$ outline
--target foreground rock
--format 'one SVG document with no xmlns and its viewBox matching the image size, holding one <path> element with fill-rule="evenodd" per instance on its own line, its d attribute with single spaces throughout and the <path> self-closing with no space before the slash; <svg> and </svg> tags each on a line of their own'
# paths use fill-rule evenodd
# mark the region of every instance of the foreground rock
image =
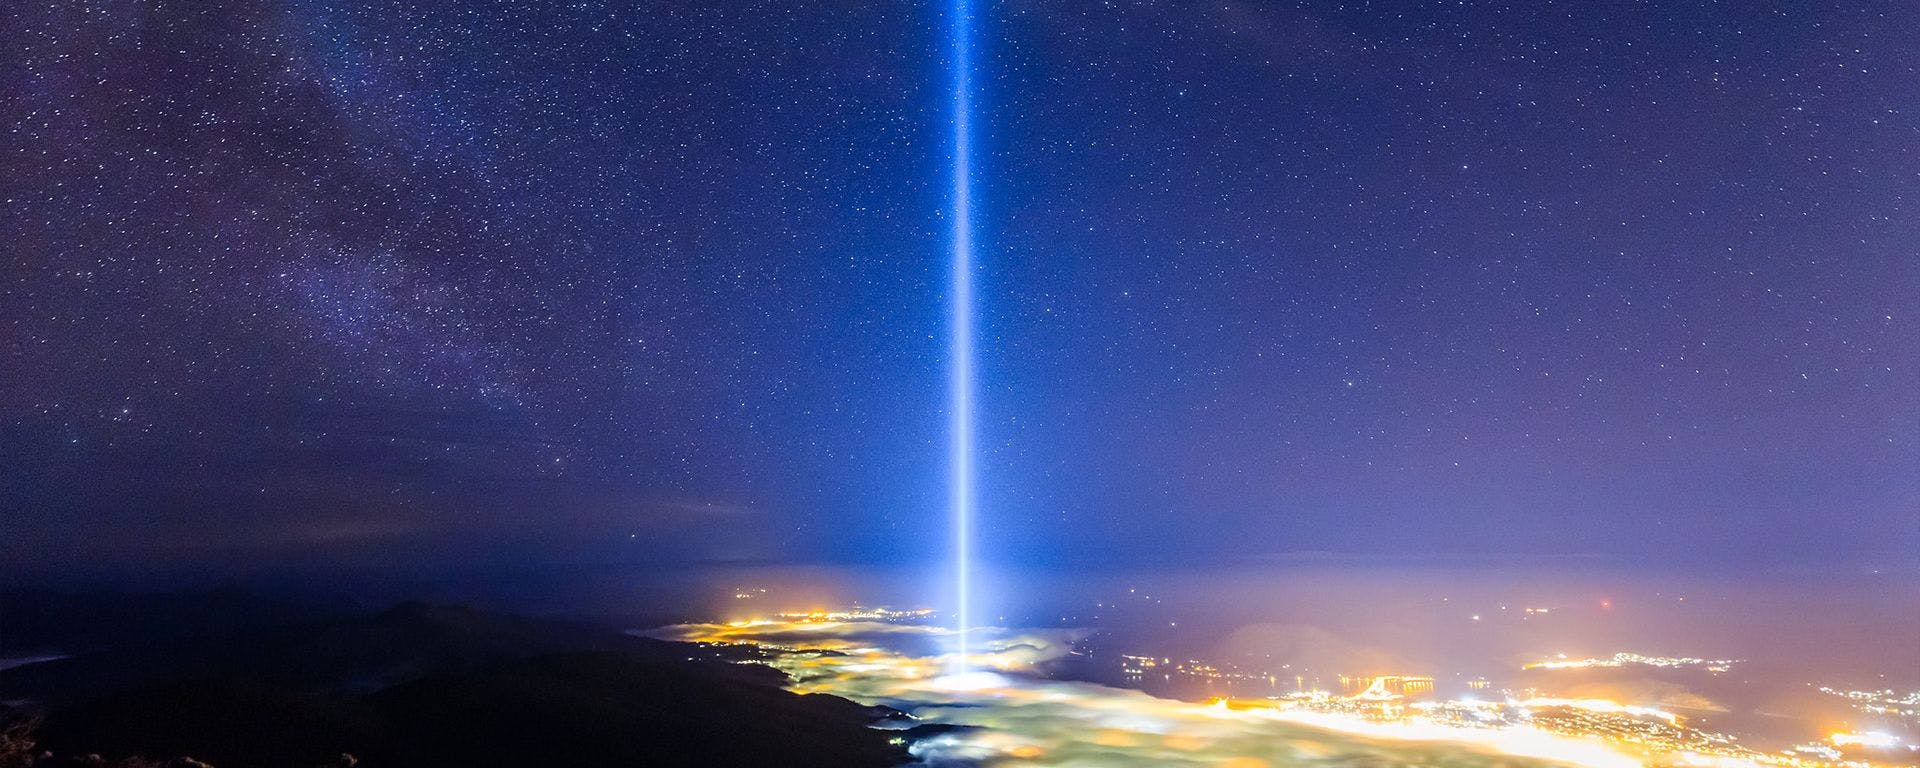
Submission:
<svg viewBox="0 0 1920 768">
<path fill-rule="evenodd" d="M 674 766 L 773 765 L 828 768 L 899 765 L 907 758 L 890 734 L 867 727 L 885 714 L 836 697 L 790 693 L 778 673 L 699 646 L 627 637 L 612 629 L 413 604 L 374 615 L 268 627 L 147 644 L 134 642 L 69 658 L 0 671 L 0 700 L 29 699 L 11 718 L 38 717 L 32 754 L 16 754 L 17 765 L 97 764 L 140 759 L 186 766 L 185 757 L 220 768 L 358 766 Z"/>
</svg>

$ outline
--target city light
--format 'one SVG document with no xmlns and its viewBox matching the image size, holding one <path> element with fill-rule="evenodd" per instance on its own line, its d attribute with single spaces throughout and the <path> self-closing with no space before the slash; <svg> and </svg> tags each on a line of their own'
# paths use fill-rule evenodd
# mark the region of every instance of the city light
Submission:
<svg viewBox="0 0 1920 768">
<path fill-rule="evenodd" d="M 1714 672 L 1725 672 L 1740 661 L 1729 659 L 1706 659 L 1683 657 L 1648 656 L 1630 652 L 1620 652 L 1611 657 L 1603 658 L 1568 659 L 1563 655 L 1553 660 L 1525 664 L 1522 669 L 1533 670 L 1553 670 L 1599 668 L 1616 668 L 1636 665 L 1660 668 L 1699 668 Z"/>
<path fill-rule="evenodd" d="M 1844 732 L 1830 734 L 1829 739 L 1835 746 L 1844 747 L 1863 747 L 1877 749 L 1893 749 L 1901 746 L 1900 740 L 1894 735 L 1882 732 L 1870 732 L 1864 733 Z"/>
</svg>

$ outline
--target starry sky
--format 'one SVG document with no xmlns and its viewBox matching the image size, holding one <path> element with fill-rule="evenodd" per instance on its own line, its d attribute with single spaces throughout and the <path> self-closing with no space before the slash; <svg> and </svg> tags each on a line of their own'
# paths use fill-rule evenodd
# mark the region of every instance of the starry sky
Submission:
<svg viewBox="0 0 1920 768">
<path fill-rule="evenodd" d="M 435 569 L 566 564 L 916 563 L 944 552 L 948 67 L 943 3 L 554 3 L 499 0 L 28 0 L 0 20 L 0 558 L 7 573 L 255 569 L 304 564 Z M 1546 556 L 1710 565 L 1858 565 L 1913 558 L 1920 531 L 1920 7 L 1909 3 L 1185 3 L 997 1 L 979 4 L 974 211 L 979 251 L 979 549 L 988 560 L 1053 568 L 1256 562 L 1316 553 L 1392 558 Z"/>
</svg>

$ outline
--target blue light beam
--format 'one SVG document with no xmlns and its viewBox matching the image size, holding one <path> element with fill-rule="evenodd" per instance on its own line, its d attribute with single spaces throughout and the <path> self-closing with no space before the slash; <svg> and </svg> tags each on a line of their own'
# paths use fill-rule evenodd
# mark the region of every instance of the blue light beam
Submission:
<svg viewBox="0 0 1920 768">
<path fill-rule="evenodd" d="M 954 674 L 970 671 L 971 590 L 974 511 L 973 436 L 974 365 L 973 324 L 973 279 L 974 259 L 971 214 L 972 0 L 954 0 L 950 19 L 952 128 L 953 132 L 950 330 L 950 505 L 953 522 L 955 569 L 955 619 L 958 641 Z"/>
</svg>

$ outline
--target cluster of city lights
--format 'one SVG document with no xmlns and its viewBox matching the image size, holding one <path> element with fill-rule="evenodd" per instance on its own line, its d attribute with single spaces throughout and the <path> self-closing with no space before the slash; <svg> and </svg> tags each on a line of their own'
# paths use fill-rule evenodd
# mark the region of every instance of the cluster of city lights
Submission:
<svg viewBox="0 0 1920 768">
<path fill-rule="evenodd" d="M 1121 654 L 1123 675 L 1138 676 L 1159 672 L 1211 679 L 1232 679 L 1263 680 L 1271 683 L 1273 679 L 1268 676 L 1249 675 L 1227 671 L 1215 665 L 1193 659 L 1179 660 L 1136 655 Z"/>
<path fill-rule="evenodd" d="M 1733 735 L 1691 728 L 1682 716 L 1668 710 L 1598 698 L 1565 698 L 1506 692 L 1502 700 L 1492 701 L 1466 696 L 1449 700 L 1432 699 L 1432 678 L 1412 675 L 1344 676 L 1338 677 L 1348 694 L 1305 688 L 1305 677 L 1291 678 L 1301 686 L 1292 693 L 1258 699 L 1215 698 L 1218 705 L 1237 709 L 1262 708 L 1326 718 L 1459 729 L 1527 727 L 1573 737 L 1596 737 L 1639 754 L 1653 765 L 1778 766 L 1782 768 L 1869 768 L 1880 764 L 1857 758 L 1862 754 L 1920 753 L 1920 747 L 1886 731 L 1834 732 L 1821 741 L 1792 746 L 1771 754 L 1741 746 Z M 1207 662 L 1119 653 L 1121 671 L 1130 681 L 1150 672 L 1169 680 L 1181 677 L 1202 681 L 1243 679 L 1276 682 L 1272 676 L 1224 672 Z M 1739 661 L 1620 653 L 1608 658 L 1552 662 L 1524 667 L 1558 669 L 1625 667 L 1630 665 L 1723 672 Z M 1821 692 L 1846 698 L 1854 708 L 1873 715 L 1920 716 L 1920 692 L 1854 691 L 1820 687 Z M 1474 678 L 1465 687 L 1478 691 L 1492 686 L 1485 678 Z"/>
<path fill-rule="evenodd" d="M 1555 659 L 1525 664 L 1523 670 L 1555 670 L 1597 668 L 1613 668 L 1631 666 L 1644 666 L 1662 668 L 1697 668 L 1716 673 L 1725 672 L 1740 661 L 1729 659 L 1705 659 L 1686 657 L 1649 656 L 1630 652 L 1620 652 L 1611 657 L 1599 658 L 1569 659 L 1565 654 L 1558 655 Z"/>
<path fill-rule="evenodd" d="M 930 619 L 937 613 L 932 609 L 896 610 L 882 608 L 857 608 L 846 610 L 816 610 L 800 612 L 784 612 L 776 615 L 779 619 L 791 622 L 815 623 L 871 621 L 880 622 L 904 622 Z"/>
<path fill-rule="evenodd" d="M 1901 693 L 1891 689 L 1886 689 L 1871 691 L 1843 690 L 1822 686 L 1817 689 L 1823 693 L 1844 698 L 1852 708 L 1868 714 L 1906 718 L 1920 725 L 1920 690 Z"/>
</svg>

